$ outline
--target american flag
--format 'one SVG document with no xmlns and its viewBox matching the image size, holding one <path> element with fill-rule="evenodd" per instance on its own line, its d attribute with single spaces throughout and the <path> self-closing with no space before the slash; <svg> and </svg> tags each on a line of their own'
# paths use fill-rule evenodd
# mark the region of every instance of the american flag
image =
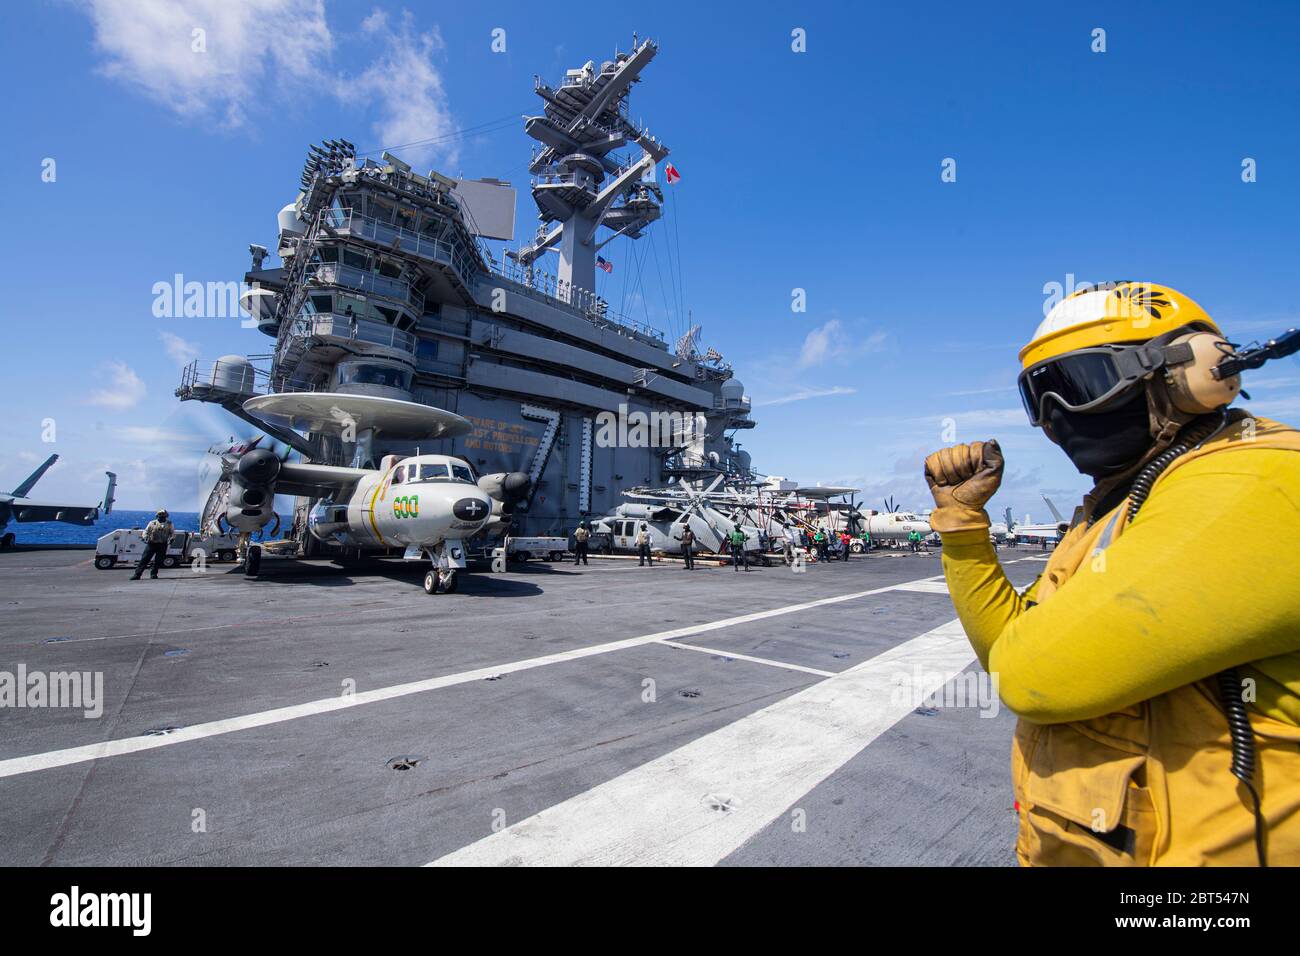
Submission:
<svg viewBox="0 0 1300 956">
<path fill-rule="evenodd" d="M 596 262 L 597 267 L 608 273 L 612 274 L 614 264 L 597 255 Z"/>
</svg>

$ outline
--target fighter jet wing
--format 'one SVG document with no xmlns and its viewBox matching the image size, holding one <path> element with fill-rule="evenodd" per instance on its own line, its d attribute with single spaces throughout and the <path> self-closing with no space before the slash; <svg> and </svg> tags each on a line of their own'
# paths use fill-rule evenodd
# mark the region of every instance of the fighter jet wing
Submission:
<svg viewBox="0 0 1300 956">
<path fill-rule="evenodd" d="M 40 479 L 59 458 L 58 454 L 51 454 L 30 476 L 10 493 L 16 498 L 23 498 L 28 494 Z"/>
<path fill-rule="evenodd" d="M 38 522 L 59 522 L 82 525 L 92 525 L 98 517 L 99 510 L 98 506 L 73 505 L 33 501 L 19 498 L 11 503 L 13 520 L 21 523 Z"/>
</svg>

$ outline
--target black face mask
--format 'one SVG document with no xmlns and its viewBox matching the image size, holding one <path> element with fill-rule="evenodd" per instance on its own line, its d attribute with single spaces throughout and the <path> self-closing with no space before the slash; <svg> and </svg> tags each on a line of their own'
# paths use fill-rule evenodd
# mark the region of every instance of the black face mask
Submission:
<svg viewBox="0 0 1300 956">
<path fill-rule="evenodd" d="M 1047 422 L 1050 428 L 1049 436 L 1060 446 L 1078 470 L 1096 480 L 1121 473 L 1134 464 L 1150 449 L 1154 441 L 1150 435 L 1148 406 L 1145 388 L 1138 386 L 1133 389 L 1131 394 L 1103 410 L 1086 413 L 1070 412 L 1054 401 L 1048 401 Z"/>
</svg>

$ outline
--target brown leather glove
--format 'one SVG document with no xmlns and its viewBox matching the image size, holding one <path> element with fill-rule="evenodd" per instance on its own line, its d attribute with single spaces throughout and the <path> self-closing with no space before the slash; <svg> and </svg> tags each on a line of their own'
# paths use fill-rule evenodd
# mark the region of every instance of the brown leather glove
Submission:
<svg viewBox="0 0 1300 956">
<path fill-rule="evenodd" d="M 994 440 L 945 447 L 926 457 L 924 468 L 925 476 L 937 506 L 928 519 L 932 528 L 939 532 L 988 529 L 991 522 L 983 507 L 997 490 L 1002 479 L 1004 460 L 998 443 Z"/>
</svg>

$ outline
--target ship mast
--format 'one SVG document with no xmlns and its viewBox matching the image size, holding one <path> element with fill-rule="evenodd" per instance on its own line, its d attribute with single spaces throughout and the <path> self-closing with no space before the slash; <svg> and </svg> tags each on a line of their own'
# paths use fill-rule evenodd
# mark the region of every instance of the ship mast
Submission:
<svg viewBox="0 0 1300 956">
<path fill-rule="evenodd" d="M 620 53 L 597 69 L 593 62 L 567 72 L 560 89 L 553 89 L 536 79 L 536 91 L 545 103 L 543 116 L 526 117 L 525 132 L 542 144 L 529 168 L 535 178 L 532 190 L 541 222 L 535 240 L 512 256 L 527 267 L 553 247 L 559 254 L 558 280 L 571 299 L 575 289 L 594 295 L 596 255 L 600 248 L 621 234 L 637 239 L 647 225 L 660 217 L 663 197 L 657 184 L 642 180 L 670 152 L 645 130 L 627 119 L 629 90 L 659 50 L 654 41 L 644 40 L 630 53 Z M 612 153 L 630 143 L 639 147 L 642 155 L 629 161 Z M 602 225 L 610 234 L 597 240 Z"/>
</svg>

